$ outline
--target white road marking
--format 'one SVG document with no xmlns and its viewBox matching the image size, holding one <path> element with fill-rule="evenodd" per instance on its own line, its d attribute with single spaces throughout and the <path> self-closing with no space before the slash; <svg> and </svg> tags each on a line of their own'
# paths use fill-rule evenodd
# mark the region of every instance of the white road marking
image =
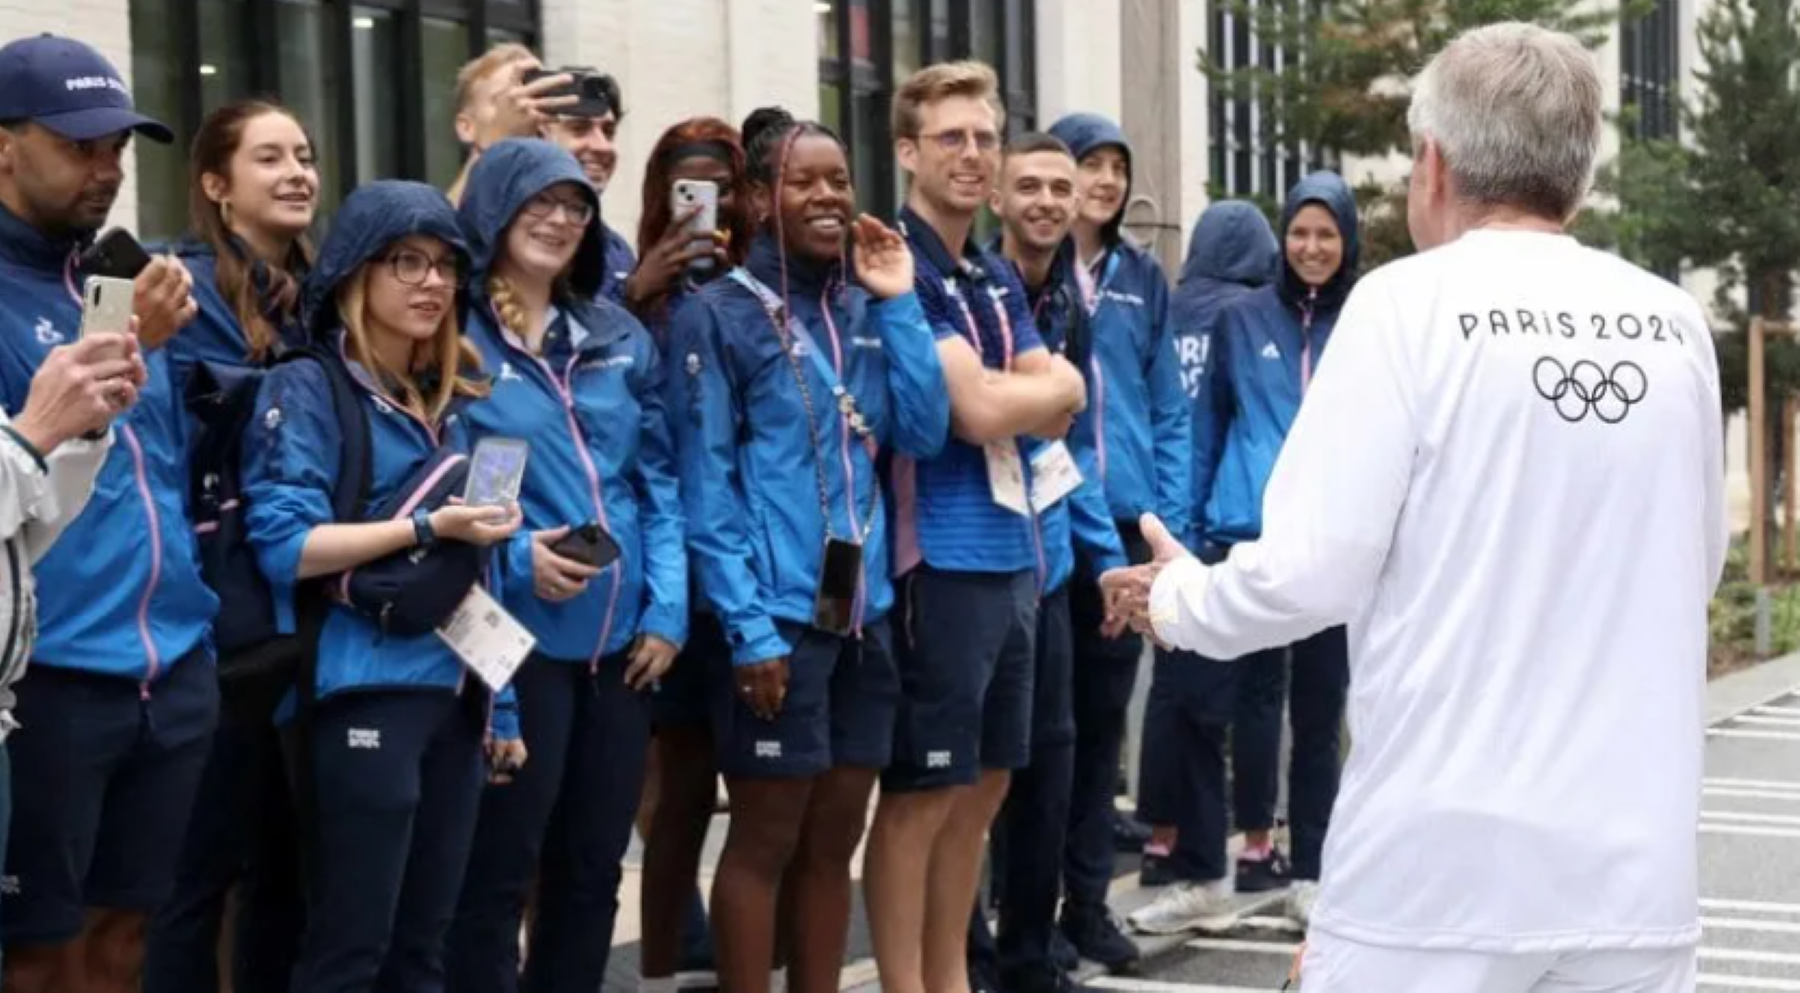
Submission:
<svg viewBox="0 0 1800 993">
<path fill-rule="evenodd" d="M 1800 718 L 1800 708 L 1766 705 L 1753 708 L 1751 713 L 1763 715 Z"/>
<path fill-rule="evenodd" d="M 1800 830 L 1775 827 L 1761 827 L 1719 823 L 1701 823 L 1698 830 L 1702 834 L 1758 836 L 1767 837 L 1800 838 Z"/>
<path fill-rule="evenodd" d="M 1702 910 L 1749 913 L 1780 914 L 1800 916 L 1800 904 L 1715 898 L 1702 898 L 1699 903 Z"/>
<path fill-rule="evenodd" d="M 1800 792 L 1789 792 L 1731 787 L 1720 787 L 1706 786 L 1702 791 L 1704 796 L 1800 802 Z"/>
<path fill-rule="evenodd" d="M 1800 717 L 1774 716 L 1767 716 L 1759 714 L 1745 714 L 1735 719 L 1738 723 L 1750 725 L 1758 725 L 1774 727 L 1783 727 L 1800 728 Z"/>
<path fill-rule="evenodd" d="M 1701 818 L 1709 818 L 1716 821 L 1732 822 L 1744 824 L 1755 824 L 1800 827 L 1800 816 L 1751 813 L 1752 812 L 1701 810 Z"/>
<path fill-rule="evenodd" d="M 1247 987 L 1178 983 L 1113 976 L 1104 976 L 1085 981 L 1087 985 L 1095 988 L 1126 991 L 1140 991 L 1144 993 L 1269 993 L 1266 987 L 1251 988 Z"/>
<path fill-rule="evenodd" d="M 1800 980 L 1779 979 L 1759 977 L 1711 974 L 1702 973 L 1697 976 L 1697 985 L 1701 987 L 1721 987 L 1731 989 L 1750 990 L 1800 991 Z"/>
<path fill-rule="evenodd" d="M 1704 929 L 1761 932 L 1769 933 L 1800 934 L 1800 922 L 1771 921 L 1731 917 L 1710 917 L 1702 915 L 1699 921 Z"/>
<path fill-rule="evenodd" d="M 1717 787 L 1788 791 L 1800 794 L 1800 781 L 1733 778 L 1710 778 L 1703 779 L 1703 785 L 1709 787 Z"/>
<path fill-rule="evenodd" d="M 1294 943 L 1249 941 L 1243 940 L 1202 938 L 1188 941 L 1184 947 L 1192 949 L 1206 951 L 1252 953 L 1252 954 L 1266 954 L 1291 958 L 1300 946 Z"/>
<path fill-rule="evenodd" d="M 1709 728 L 1706 733 L 1710 737 L 1786 741 L 1800 741 L 1800 733 L 1755 730 L 1732 728 Z"/>
<path fill-rule="evenodd" d="M 1703 946 L 1698 951 L 1699 958 L 1703 960 L 1784 965 L 1800 965 L 1800 954 L 1736 949 L 1712 948 Z"/>
</svg>

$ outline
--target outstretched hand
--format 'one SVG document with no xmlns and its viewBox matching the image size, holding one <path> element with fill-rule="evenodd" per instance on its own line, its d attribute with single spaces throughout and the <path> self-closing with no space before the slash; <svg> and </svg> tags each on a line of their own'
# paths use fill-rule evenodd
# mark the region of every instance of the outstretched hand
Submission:
<svg viewBox="0 0 1800 993">
<path fill-rule="evenodd" d="M 1153 513 L 1140 517 L 1141 533 L 1151 552 L 1151 560 L 1145 564 L 1109 570 L 1099 578 L 1106 606 L 1106 615 L 1103 631 L 1117 632 L 1126 626 L 1143 635 L 1155 639 L 1154 626 L 1149 616 L 1150 596 L 1157 578 L 1167 565 L 1190 554 Z"/>
</svg>

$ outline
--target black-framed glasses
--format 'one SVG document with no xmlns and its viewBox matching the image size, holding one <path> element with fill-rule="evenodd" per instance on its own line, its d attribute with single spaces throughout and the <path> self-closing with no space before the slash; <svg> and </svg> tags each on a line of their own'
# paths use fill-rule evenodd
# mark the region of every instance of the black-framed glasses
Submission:
<svg viewBox="0 0 1800 993">
<path fill-rule="evenodd" d="M 547 219 L 560 210 L 567 222 L 578 227 L 585 226 L 594 216 L 594 207 L 590 202 L 580 199 L 565 199 L 545 194 L 540 194 L 529 199 L 521 210 L 523 216 L 534 221 L 541 221 Z"/>
<path fill-rule="evenodd" d="M 465 278 L 459 261 L 455 255 L 446 255 L 435 259 L 421 252 L 410 249 L 399 249 L 389 254 L 386 259 L 395 280 L 407 286 L 424 286 L 430 273 L 435 271 L 444 284 L 454 288 L 461 288 Z"/>
<path fill-rule="evenodd" d="M 949 153 L 961 153 L 972 140 L 977 151 L 984 154 L 996 151 L 1000 146 L 1000 136 L 996 131 L 985 130 L 946 130 L 918 135 L 920 141 L 933 141 L 942 151 Z"/>
</svg>

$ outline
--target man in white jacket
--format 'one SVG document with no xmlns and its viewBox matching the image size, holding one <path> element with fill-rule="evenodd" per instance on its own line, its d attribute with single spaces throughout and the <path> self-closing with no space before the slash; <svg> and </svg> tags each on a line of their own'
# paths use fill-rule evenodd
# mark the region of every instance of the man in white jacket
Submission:
<svg viewBox="0 0 1800 993">
<path fill-rule="evenodd" d="M 1472 30 L 1434 59 L 1417 82 L 1409 117 L 1415 147 L 1408 222 L 1422 254 L 1375 271 L 1355 289 L 1267 487 L 1263 535 L 1211 569 L 1188 557 L 1153 519 L 1145 522 L 1159 561 L 1106 577 L 1113 605 L 1168 644 L 1214 658 L 1230 658 L 1349 623 L 1352 750 L 1325 849 L 1322 886 L 1300 975 L 1308 993 L 1519 993 L 1566 990 L 1671 993 L 1694 989 L 1698 915 L 1696 831 L 1702 762 L 1707 606 L 1726 557 L 1720 394 L 1712 339 L 1698 304 L 1681 290 L 1612 256 L 1583 248 L 1562 231 L 1585 197 L 1602 131 L 1603 87 L 1591 57 L 1574 39 L 1520 23 Z"/>
<path fill-rule="evenodd" d="M 134 405 L 146 371 L 135 339 L 124 335 L 94 333 L 71 345 L 55 348 L 35 374 L 24 407 L 12 418 L 0 409 L 0 581 L 0 851 L 4 850 L 10 812 L 10 780 L 3 741 L 17 725 L 13 719 L 14 685 L 24 676 L 36 633 L 33 564 L 49 550 L 65 527 L 83 511 L 112 443 L 111 422 Z"/>
</svg>

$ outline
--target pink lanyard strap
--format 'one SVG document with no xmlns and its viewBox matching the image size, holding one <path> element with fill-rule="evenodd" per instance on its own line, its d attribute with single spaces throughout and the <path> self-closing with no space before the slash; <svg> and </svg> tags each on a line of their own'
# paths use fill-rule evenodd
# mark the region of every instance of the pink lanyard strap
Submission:
<svg viewBox="0 0 1800 993">
<path fill-rule="evenodd" d="M 1309 293 L 1308 300 L 1302 311 L 1301 391 L 1303 395 L 1309 389 L 1313 362 L 1311 333 L 1313 324 L 1317 298 L 1317 288 L 1313 287 Z"/>
<path fill-rule="evenodd" d="M 990 297 L 994 305 L 1003 347 L 1002 371 L 1010 371 L 1014 355 L 1014 337 L 1008 314 L 998 299 Z M 985 351 L 979 325 L 970 306 L 962 293 L 958 291 L 955 295 L 964 316 L 972 344 L 979 356 L 985 360 Z"/>
</svg>

